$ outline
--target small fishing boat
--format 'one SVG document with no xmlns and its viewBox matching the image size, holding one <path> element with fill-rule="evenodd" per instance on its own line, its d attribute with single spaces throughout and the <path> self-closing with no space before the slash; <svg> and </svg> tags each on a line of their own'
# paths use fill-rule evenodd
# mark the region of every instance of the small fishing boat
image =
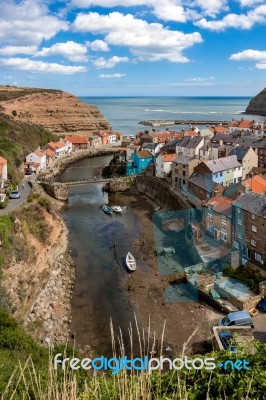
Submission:
<svg viewBox="0 0 266 400">
<path fill-rule="evenodd" d="M 113 211 L 117 213 L 122 213 L 122 209 L 121 206 L 112 206 Z"/>
<path fill-rule="evenodd" d="M 133 255 L 129 252 L 128 251 L 126 258 L 126 264 L 129 271 L 135 271 L 136 269 L 136 261 Z"/>
<path fill-rule="evenodd" d="M 108 214 L 114 213 L 113 212 L 113 211 L 112 207 L 111 207 L 107 205 L 103 205 L 103 207 L 102 207 L 104 212 Z"/>
</svg>

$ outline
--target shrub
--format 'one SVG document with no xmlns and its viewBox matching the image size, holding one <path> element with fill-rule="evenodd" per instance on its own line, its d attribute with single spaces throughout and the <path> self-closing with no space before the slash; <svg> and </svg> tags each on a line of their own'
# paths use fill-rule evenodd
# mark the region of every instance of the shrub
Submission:
<svg viewBox="0 0 266 400">
<path fill-rule="evenodd" d="M 17 116 L 17 111 L 15 110 L 13 110 L 12 113 L 13 116 Z"/>
<path fill-rule="evenodd" d="M 49 212 L 51 211 L 51 204 L 50 200 L 46 199 L 48 198 L 40 197 L 38 200 L 38 204 L 40 204 L 42 206 Z"/>
</svg>

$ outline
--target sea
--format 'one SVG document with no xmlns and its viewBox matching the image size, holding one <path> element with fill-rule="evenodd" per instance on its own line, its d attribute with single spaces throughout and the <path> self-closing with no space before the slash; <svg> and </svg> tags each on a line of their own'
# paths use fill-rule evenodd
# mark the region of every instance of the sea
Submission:
<svg viewBox="0 0 266 400">
<path fill-rule="evenodd" d="M 243 113 L 248 105 L 251 97 L 81 97 L 80 99 L 86 103 L 96 105 L 115 130 L 119 131 L 127 135 L 134 135 L 140 130 L 149 129 L 138 122 L 152 119 L 155 120 L 181 120 L 185 119 L 200 120 L 209 120 L 213 121 L 218 120 L 224 121 L 239 120 L 243 117 Z M 249 115 L 245 115 L 244 119 L 254 119 L 258 121 L 264 121 L 265 117 Z M 169 129 L 179 130 L 181 126 L 169 126 Z M 165 127 L 155 128 L 165 130 Z"/>
</svg>

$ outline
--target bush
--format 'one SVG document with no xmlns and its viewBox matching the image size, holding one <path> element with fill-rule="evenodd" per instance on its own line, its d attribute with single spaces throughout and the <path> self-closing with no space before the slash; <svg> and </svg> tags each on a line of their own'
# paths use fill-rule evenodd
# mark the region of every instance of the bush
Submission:
<svg viewBox="0 0 266 400">
<path fill-rule="evenodd" d="M 12 113 L 13 116 L 17 116 L 17 111 L 15 110 L 13 110 Z"/>
<path fill-rule="evenodd" d="M 49 212 L 51 211 L 51 204 L 50 200 L 46 199 L 48 198 L 40 197 L 38 200 L 38 204 L 39 204 L 43 207 Z"/>
</svg>

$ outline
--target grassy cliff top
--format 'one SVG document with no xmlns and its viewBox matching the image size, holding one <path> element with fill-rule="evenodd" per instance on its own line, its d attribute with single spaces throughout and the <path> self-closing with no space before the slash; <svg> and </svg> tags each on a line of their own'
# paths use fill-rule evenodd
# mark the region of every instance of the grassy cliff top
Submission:
<svg viewBox="0 0 266 400">
<path fill-rule="evenodd" d="M 27 95 L 37 93 L 58 93 L 63 92 L 60 90 L 52 89 L 32 88 L 20 87 L 5 85 L 0 85 L 0 101 L 7 101 L 11 100 Z"/>
</svg>

